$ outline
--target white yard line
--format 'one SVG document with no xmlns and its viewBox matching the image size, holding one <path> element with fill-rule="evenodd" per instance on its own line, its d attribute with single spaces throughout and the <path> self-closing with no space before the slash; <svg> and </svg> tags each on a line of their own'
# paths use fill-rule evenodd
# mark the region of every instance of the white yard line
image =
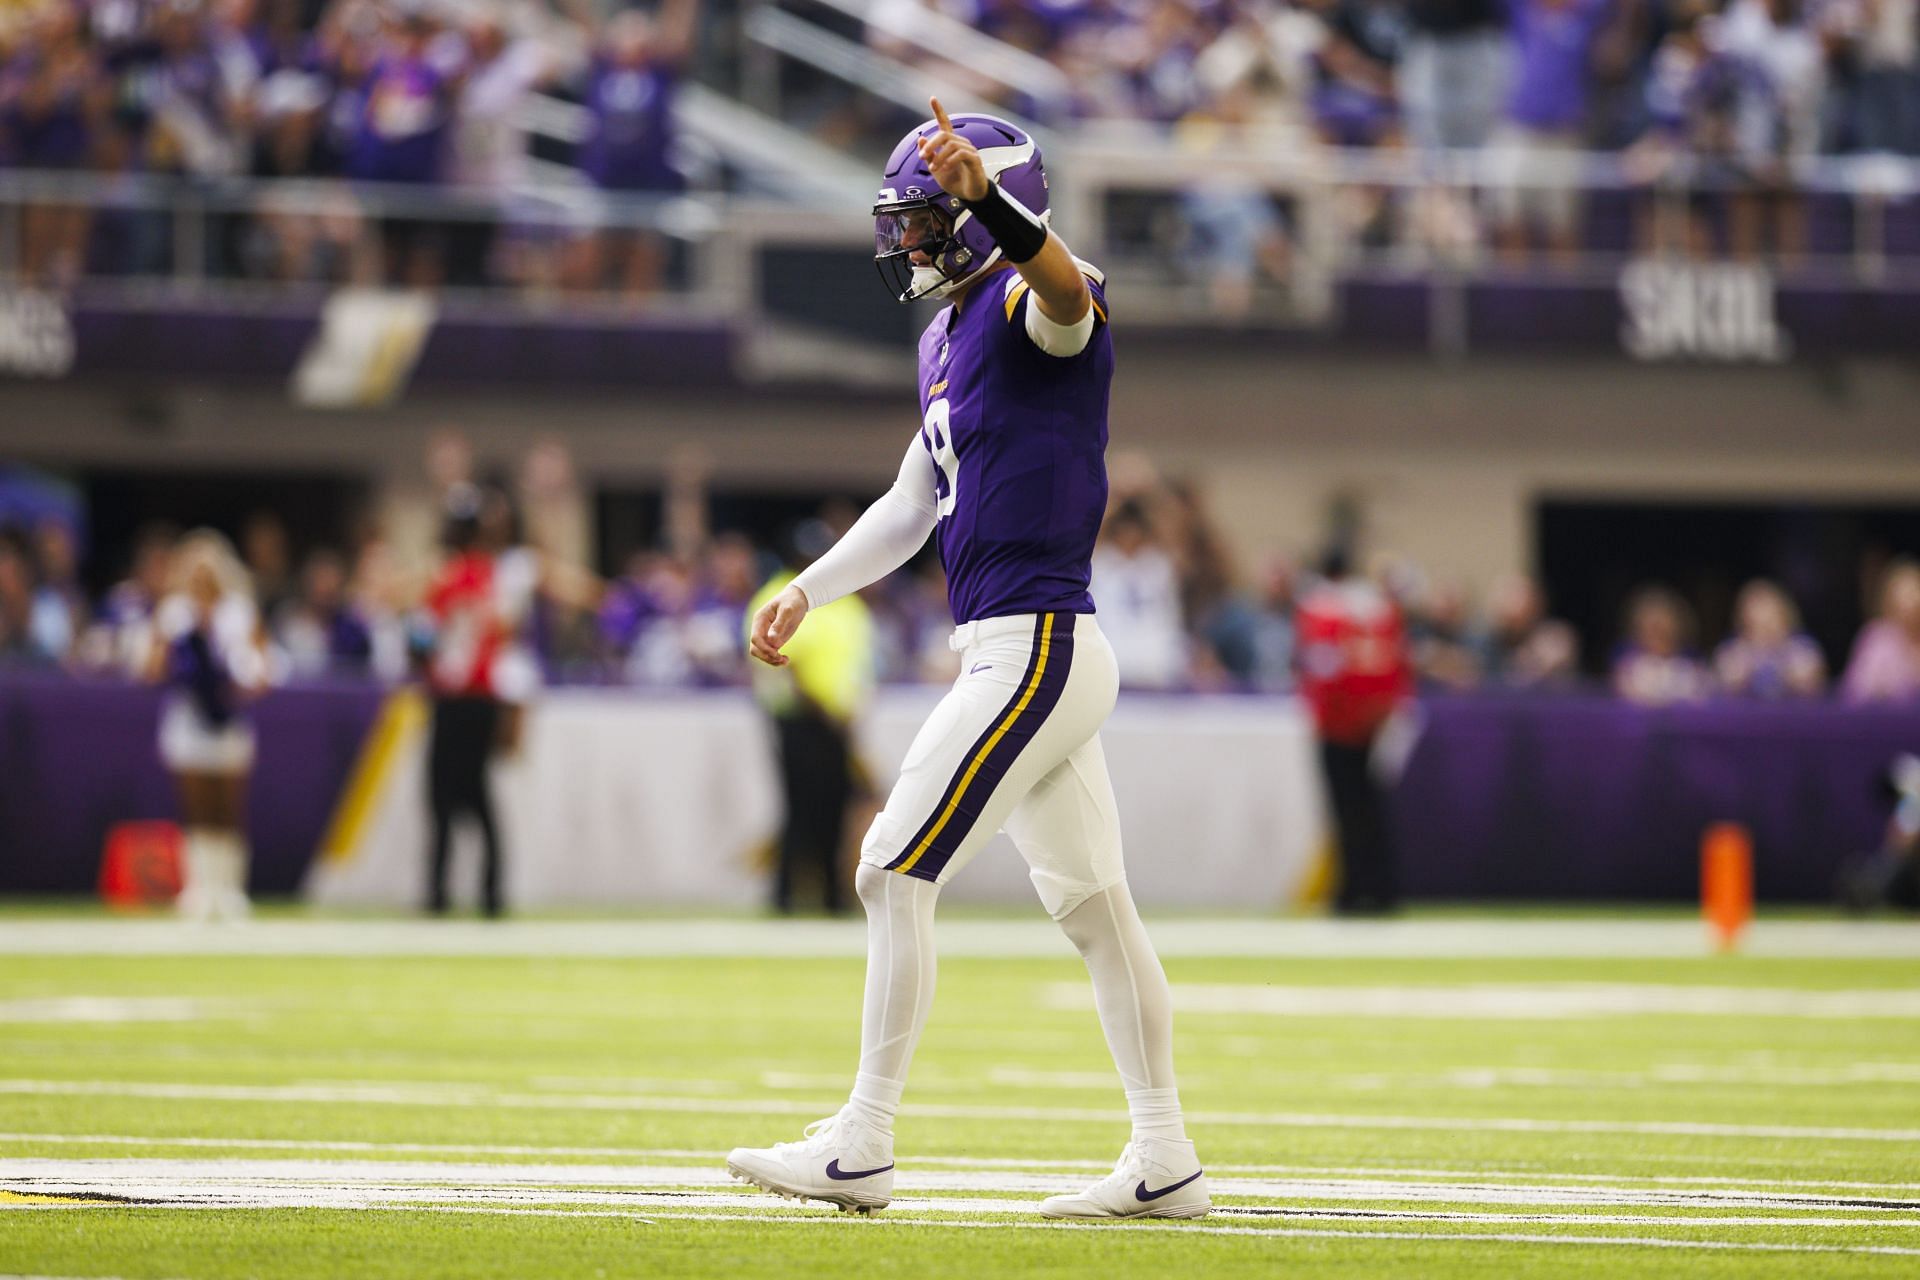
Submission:
<svg viewBox="0 0 1920 1280">
<path fill-rule="evenodd" d="M 0 955 L 546 956 L 659 957 L 865 957 L 865 930 L 859 922 L 734 920 L 529 920 L 498 922 L 387 920 L 268 919 L 211 928 L 167 919 L 12 919 L 0 930 Z M 1502 918 L 1380 921 L 1160 918 L 1150 910 L 1149 925 L 1161 954 L 1171 957 L 1685 957 L 1711 954 L 1705 928 L 1693 920 Z M 1762 920 L 1753 924 L 1742 945 L 1747 954 L 1776 956 L 1920 958 L 1920 931 L 1900 921 Z M 1050 920 L 948 920 L 940 922 L 940 950 L 947 957 L 1073 957 L 1073 950 Z"/>
<path fill-rule="evenodd" d="M 651 1210 L 698 1208 L 760 1209 L 774 1206 L 772 1198 L 759 1191 L 638 1188 L 619 1190 L 509 1186 L 448 1186 L 440 1184 L 231 1178 L 74 1177 L 12 1177 L 0 1181 L 4 1189 L 31 1195 L 125 1197 L 137 1208 L 360 1209 L 413 1204 L 456 1204 L 558 1206 L 643 1206 Z M 1222 1217 L 1253 1221 L 1263 1218 L 1416 1221 L 1465 1224 L 1784 1228 L 1920 1228 L 1920 1218 L 1771 1216 L 1535 1213 L 1313 1207 L 1277 1205 L 1229 1206 L 1219 1209 Z M 1017 1198 L 901 1196 L 894 1201 L 898 1211 L 976 1216 L 1021 1215 L 1034 1212 L 1042 1192 Z M 69 1204 L 7 1204 L 5 1212 L 20 1212 L 77 1207 Z"/>
<path fill-rule="evenodd" d="M 55 997 L 0 1000 L 0 1023 L 85 1023 L 180 1022 L 195 1021 L 215 1016 L 216 1006 L 200 999 L 172 996 L 142 997 L 68 995 Z"/>
<path fill-rule="evenodd" d="M 1350 1238 L 1428 1242 L 1485 1242 L 1807 1253 L 1854 1253 L 1920 1256 L 1920 1248 L 1897 1246 L 1864 1246 L 1799 1244 L 1645 1237 L 1449 1232 L 1402 1232 L 1298 1228 L 1252 1228 L 1149 1222 L 1114 1224 L 1040 1221 L 1034 1222 L 984 1223 L 959 1219 L 908 1218 L 881 1214 L 873 1220 L 887 1224 L 970 1229 L 1137 1231 L 1180 1232 L 1282 1238 Z M 687 1213 L 673 1216 L 719 1221 L 829 1222 L 840 1215 Z"/>
<path fill-rule="evenodd" d="M 1439 1020 L 1538 1020 L 1660 1015 L 1707 1017 L 1823 1019 L 1912 1019 L 1920 1016 L 1920 989 L 1809 990 L 1793 988 L 1680 985 L 1647 983 L 1549 982 L 1446 985 L 1366 985 L 1176 984 L 1171 988 L 1175 1006 L 1181 1013 L 1309 1017 Z M 1077 1011 L 1094 1007 L 1090 985 L 1084 982 L 1059 982 L 1044 986 L 1041 1000 L 1049 1008 Z"/>
<path fill-rule="evenodd" d="M 816 1118 L 834 1113 L 839 1101 L 554 1093 L 504 1093 L 478 1086 L 399 1083 L 358 1084 L 216 1085 L 198 1083 L 0 1079 L 0 1094 L 139 1097 L 183 1100 L 366 1104 L 520 1109 L 805 1116 Z M 1482 1117 L 1454 1117 L 1202 1111 L 1188 1113 L 1187 1120 L 1199 1125 L 1474 1132 L 1581 1133 L 1827 1141 L 1920 1143 L 1920 1129 L 1712 1123 L 1687 1121 L 1635 1121 Z M 1123 1124 L 1124 1112 L 1078 1108 L 1004 1107 L 908 1103 L 901 1114 L 926 1118 Z"/>
<path fill-rule="evenodd" d="M 0 1132 L 0 1143 L 58 1145 L 148 1147 L 244 1151 L 331 1152 L 364 1154 L 573 1158 L 606 1158 L 637 1162 L 667 1160 L 724 1161 L 727 1151 L 715 1149 L 421 1143 L 227 1137 Z M 1560 1173 L 1490 1169 L 1439 1169 L 1393 1166 L 1230 1164 L 1208 1162 L 1209 1171 L 1223 1175 L 1347 1177 L 1358 1179 L 1446 1179 L 1503 1182 L 1517 1179 L 1581 1185 L 1597 1191 L 1624 1184 L 1670 1185 L 1741 1194 L 1758 1194 L 1753 1188 L 1896 1193 L 1920 1193 L 1920 1182 L 1868 1182 L 1838 1179 L 1790 1179 L 1602 1173 Z M 1072 1170 L 1105 1172 L 1112 1164 L 1102 1160 L 986 1157 L 913 1152 L 908 1160 L 914 1165 L 1049 1172 Z"/>
<path fill-rule="evenodd" d="M 674 1166 L 634 1164 L 506 1164 L 477 1162 L 122 1158 L 96 1159 L 13 1158 L 0 1165 L 0 1187 L 20 1191 L 87 1192 L 149 1198 L 271 1194 L 319 1188 L 389 1197 L 401 1186 L 464 1194 L 528 1195 L 531 1189 L 557 1189 L 619 1199 L 638 1193 L 695 1188 L 738 1188 L 719 1162 Z M 1804 1215 L 1841 1209 L 1871 1214 L 1845 1223 L 1920 1227 L 1920 1200 L 1881 1200 L 1759 1191 L 1588 1186 L 1539 1186 L 1315 1178 L 1259 1179 L 1217 1173 L 1209 1180 L 1216 1195 L 1272 1202 L 1333 1201 L 1611 1208 L 1763 1209 L 1792 1217 L 1758 1219 L 1762 1222 L 1818 1222 Z M 1016 1194 L 1037 1198 L 1082 1187 L 1088 1175 L 996 1170 L 935 1171 L 903 1168 L 895 1186 L 901 1193 Z M 964 1211 L 1014 1203 L 971 1198 Z M 944 1200 L 921 1207 L 948 1207 Z"/>
</svg>

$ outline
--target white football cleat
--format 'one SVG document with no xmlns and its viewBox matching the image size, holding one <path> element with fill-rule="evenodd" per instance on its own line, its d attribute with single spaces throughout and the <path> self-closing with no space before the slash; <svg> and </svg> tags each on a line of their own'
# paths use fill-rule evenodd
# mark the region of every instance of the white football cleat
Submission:
<svg viewBox="0 0 1920 1280">
<path fill-rule="evenodd" d="M 763 1149 L 735 1148 L 729 1155 L 726 1166 L 732 1175 L 783 1197 L 817 1200 L 835 1205 L 842 1210 L 866 1214 L 886 1207 L 890 1201 L 894 1178 L 892 1136 L 854 1119 L 844 1111 L 807 1126 L 805 1138 Z"/>
<path fill-rule="evenodd" d="M 1050 1197 L 1039 1208 L 1044 1216 L 1063 1219 L 1194 1218 L 1205 1216 L 1212 1207 L 1206 1179 L 1190 1141 L 1157 1141 L 1149 1143 L 1131 1143 L 1123 1149 L 1114 1172 L 1080 1193 Z"/>
</svg>

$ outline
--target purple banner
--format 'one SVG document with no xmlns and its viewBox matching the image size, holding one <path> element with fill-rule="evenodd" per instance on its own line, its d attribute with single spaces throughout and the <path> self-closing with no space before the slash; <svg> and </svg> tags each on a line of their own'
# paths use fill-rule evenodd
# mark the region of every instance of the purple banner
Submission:
<svg viewBox="0 0 1920 1280">
<path fill-rule="evenodd" d="M 1730 704 L 1648 710 L 1602 698 L 1434 698 L 1427 705 L 1429 724 L 1394 800 L 1406 889 L 1412 897 L 1447 899 L 1531 899 L 1697 900 L 1700 836 L 1710 823 L 1727 820 L 1744 823 L 1754 836 L 1756 894 L 1766 901 L 1830 901 L 1841 861 L 1878 843 L 1886 817 L 1876 785 L 1893 755 L 1920 749 L 1920 715 L 1912 709 L 1852 709 L 1828 703 L 1788 706 Z"/>
<path fill-rule="evenodd" d="M 77 682 L 56 676 L 0 676 L 0 893 L 85 894 L 94 891 L 106 833 L 118 821 L 178 817 L 178 807 L 155 745 L 161 696 L 157 689 L 109 682 Z M 256 705 L 257 763 L 249 800 L 248 827 L 253 853 L 251 888 L 258 893 L 284 894 L 296 891 L 329 823 L 333 807 L 384 697 L 377 687 L 344 686 L 278 689 Z"/>
<path fill-rule="evenodd" d="M 1430 699 L 1428 727 L 1394 800 L 1406 890 L 1415 899 L 1695 900 L 1699 840 L 1708 824 L 1741 821 L 1754 833 L 1756 892 L 1767 901 L 1828 901 L 1841 860 L 1878 842 L 1884 820 L 1876 782 L 1893 754 L 1920 749 L 1920 715 L 1910 710 L 1861 710 L 1825 703 L 1798 706 L 1718 705 L 1650 710 L 1595 697 Z M 176 805 L 155 748 L 159 693 L 143 687 L 16 674 L 0 677 L 0 893 L 91 893 L 107 829 L 120 820 L 175 817 Z M 259 748 L 248 814 L 256 892 L 291 894 L 304 877 L 384 695 L 376 687 L 330 686 L 278 689 L 255 708 Z"/>
</svg>

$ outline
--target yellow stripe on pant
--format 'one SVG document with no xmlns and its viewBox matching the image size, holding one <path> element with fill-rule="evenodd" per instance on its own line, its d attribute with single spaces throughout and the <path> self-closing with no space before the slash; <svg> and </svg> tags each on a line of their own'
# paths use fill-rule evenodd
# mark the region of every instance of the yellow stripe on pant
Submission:
<svg viewBox="0 0 1920 1280">
<path fill-rule="evenodd" d="M 1030 704 L 1045 672 L 1050 650 L 1055 614 L 1048 613 L 1043 620 L 1038 656 L 1032 675 L 1020 698 L 973 757 L 953 796 L 927 834 L 904 861 L 890 869 L 903 874 L 908 873 L 933 844 L 942 830 L 952 818 L 974 778 L 997 745 Z"/>
</svg>

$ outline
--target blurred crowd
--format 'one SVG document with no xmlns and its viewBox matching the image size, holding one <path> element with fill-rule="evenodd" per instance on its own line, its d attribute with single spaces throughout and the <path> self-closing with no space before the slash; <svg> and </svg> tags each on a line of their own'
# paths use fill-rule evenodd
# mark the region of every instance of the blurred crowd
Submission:
<svg viewBox="0 0 1920 1280">
<path fill-rule="evenodd" d="M 508 282 L 553 288 L 652 288 L 659 276 L 661 249 L 650 237 L 599 229 L 606 209 L 593 198 L 665 196 L 683 190 L 670 117 L 675 86 L 693 43 L 699 0 L 666 0 L 655 13 L 628 10 L 602 21 L 583 0 L 468 0 L 0 0 L 0 168 L 192 178 L 211 190 L 232 177 L 348 179 L 354 185 L 279 194 L 247 215 L 209 219 L 205 267 L 215 275 L 421 285 Z M 109 204 L 98 212 L 52 198 L 30 204 L 21 230 L 20 267 L 28 281 L 63 285 L 81 273 L 134 274 L 166 269 L 179 248 L 166 210 Z M 583 122 L 571 150 L 543 176 L 529 136 L 530 100 L 545 91 L 577 101 Z M 408 208 L 408 194 L 457 187 L 458 201 Z M 570 175 L 572 197 L 560 205 L 540 197 L 555 174 Z"/>
<path fill-rule="evenodd" d="M 1482 199 L 1467 203 L 1432 189 L 1404 199 L 1362 186 L 1347 193 L 1352 230 L 1374 244 L 1570 253 L 1581 240 L 1580 155 L 1610 151 L 1639 202 L 1641 247 L 1789 255 L 1805 242 L 1804 208 L 1793 198 L 1800 162 L 1817 154 L 1920 155 L 1920 70 L 1916 70 L 1916 0 L 887 0 L 853 23 L 873 50 L 956 82 L 978 100 L 1051 124 L 1120 117 L 1169 125 L 1183 146 L 1210 153 L 1241 126 L 1270 126 L 1290 153 L 1315 146 L 1481 155 Z M 255 209 L 205 218 L 199 265 L 217 276 L 431 285 L 509 284 L 544 291 L 652 290 L 671 266 L 667 243 L 612 211 L 608 198 L 670 196 L 688 185 L 671 109 L 702 24 L 699 0 L 628 9 L 587 0 L 0 0 L 0 167 L 111 176 L 180 175 L 214 186 L 231 177 L 347 178 L 348 184 L 279 194 Z M 20 225 L 19 267 L 29 281 L 61 285 L 83 272 L 133 274 L 178 269 L 183 242 L 166 210 L 109 202 L 97 210 L 36 196 Z M 1223 164 L 1217 179 L 1183 194 L 1186 258 L 1221 264 L 1222 275 L 1283 274 L 1291 243 L 1286 211 Z M 1049 64 L 1052 74 L 1020 77 L 929 54 L 940 42 L 903 36 L 929 8 Z M 849 144 L 859 95 L 823 79 L 817 110 L 791 116 Z M 718 82 L 747 86 L 757 65 L 722 38 L 709 59 Z M 399 193 L 454 188 L 458 196 L 413 207 Z M 577 106 L 578 124 L 552 123 L 563 102 Z M 829 30 L 847 25 L 846 12 L 820 11 Z M 708 25 L 729 30 L 734 5 Z"/>
<path fill-rule="evenodd" d="M 1257 120 L 1304 124 L 1341 145 L 1470 149 L 1519 138 L 1616 150 L 1657 129 L 1730 133 L 1725 140 L 1754 157 L 1785 152 L 1919 151 L 1914 0 L 923 0 L 926 5 L 1048 61 L 1061 73 L 1060 98 L 1013 94 L 1007 104 L 1042 117 Z"/>
<path fill-rule="evenodd" d="M 1870 616 L 1834 679 L 1822 650 L 1802 629 L 1793 599 L 1776 583 L 1755 580 L 1741 591 L 1726 635 L 1704 638 L 1685 598 L 1656 584 L 1634 593 L 1615 637 L 1582 635 L 1551 615 L 1542 585 L 1522 575 L 1499 579 L 1480 600 L 1405 559 L 1385 554 L 1356 564 L 1393 605 L 1415 679 L 1427 692 L 1588 688 L 1603 670 L 1620 697 L 1653 705 L 1721 698 L 1786 699 L 1836 696 L 1853 704 L 1920 700 L 1920 563 L 1896 559 L 1879 577 Z M 504 486 L 485 490 L 477 527 L 515 667 L 510 695 L 522 699 L 543 681 L 678 688 L 741 685 L 750 679 L 742 639 L 749 601 L 774 574 L 801 566 L 849 526 L 858 508 L 836 501 L 769 544 L 674 515 L 660 545 L 637 548 L 606 578 L 536 544 Z M 1093 592 L 1126 687 L 1170 691 L 1291 691 L 1308 656 L 1298 638 L 1298 613 L 1321 580 L 1321 566 L 1274 554 L 1248 574 L 1218 531 L 1200 488 L 1125 457 L 1114 465 L 1114 502 L 1094 560 Z M 368 678 L 391 682 L 413 677 L 433 640 L 428 600 L 438 565 L 410 563 L 377 531 L 348 547 L 315 547 L 297 562 L 281 517 L 263 510 L 240 527 L 235 545 L 275 679 Z M 151 649 L 157 614 L 177 587 L 180 529 L 150 526 L 134 541 L 120 580 L 94 598 L 84 590 L 76 530 L 58 518 L 0 526 L 0 661 L 97 673 L 137 674 Z M 872 618 L 875 677 L 884 682 L 949 681 L 956 673 L 942 574 L 929 552 L 863 594 Z"/>
<path fill-rule="evenodd" d="M 1482 198 L 1468 202 L 1433 185 L 1398 197 L 1383 189 L 1348 191 L 1350 230 L 1368 246 L 1457 255 L 1491 245 L 1512 260 L 1543 251 L 1565 260 L 1583 244 L 1585 153 L 1612 153 L 1603 176 L 1631 193 L 1630 238 L 1640 250 L 1792 258 L 1807 246 L 1807 210 L 1796 196 L 1808 159 L 1830 155 L 1920 156 L 1920 79 L 1913 0 L 923 0 L 1052 64 L 1061 77 L 1048 95 L 983 82 L 956 65 L 953 75 L 1042 121 L 1128 117 L 1168 124 L 1191 149 L 1210 154 L 1239 125 L 1279 130 L 1294 150 L 1316 145 L 1411 153 L 1436 175 L 1439 156 L 1468 157 Z M 1185 196 L 1186 249 L 1231 280 L 1282 272 L 1292 243 L 1287 215 L 1225 166 L 1214 182 Z"/>
</svg>

